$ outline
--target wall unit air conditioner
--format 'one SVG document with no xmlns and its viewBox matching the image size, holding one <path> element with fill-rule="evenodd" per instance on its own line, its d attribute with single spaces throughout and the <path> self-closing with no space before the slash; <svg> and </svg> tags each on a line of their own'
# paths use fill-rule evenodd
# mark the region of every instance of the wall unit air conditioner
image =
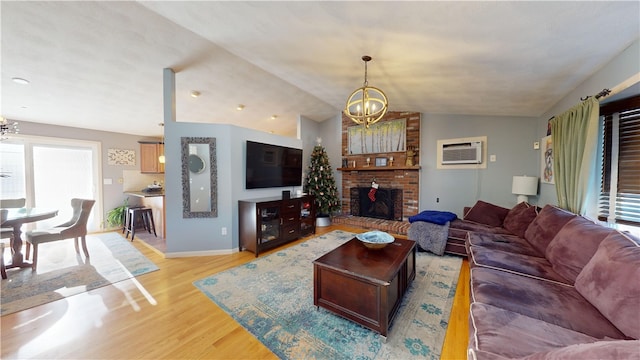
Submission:
<svg viewBox="0 0 640 360">
<path fill-rule="evenodd" d="M 450 143 L 442 143 L 442 159 L 441 164 L 482 164 L 482 141 L 474 141 L 472 142 Z"/>
</svg>

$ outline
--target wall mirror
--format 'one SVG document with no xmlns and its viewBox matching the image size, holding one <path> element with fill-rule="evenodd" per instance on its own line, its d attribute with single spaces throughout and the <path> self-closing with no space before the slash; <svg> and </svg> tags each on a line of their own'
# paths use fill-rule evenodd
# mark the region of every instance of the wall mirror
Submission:
<svg viewBox="0 0 640 360">
<path fill-rule="evenodd" d="M 181 137 L 181 152 L 183 199 L 183 218 L 194 218 L 217 217 L 217 176 L 216 153 L 216 139 L 205 137 Z"/>
</svg>

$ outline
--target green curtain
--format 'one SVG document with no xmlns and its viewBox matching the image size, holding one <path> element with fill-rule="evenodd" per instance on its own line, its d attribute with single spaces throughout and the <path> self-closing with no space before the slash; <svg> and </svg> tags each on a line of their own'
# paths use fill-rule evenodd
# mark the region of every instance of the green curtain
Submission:
<svg viewBox="0 0 640 360">
<path fill-rule="evenodd" d="M 589 190 L 594 188 L 596 181 L 596 177 L 598 133 L 599 101 L 592 96 L 586 100 L 557 116 L 551 121 L 554 175 L 559 207 L 563 208 L 575 213 L 584 215 L 587 210 L 587 205 L 592 199 L 588 198 L 595 193 Z"/>
</svg>

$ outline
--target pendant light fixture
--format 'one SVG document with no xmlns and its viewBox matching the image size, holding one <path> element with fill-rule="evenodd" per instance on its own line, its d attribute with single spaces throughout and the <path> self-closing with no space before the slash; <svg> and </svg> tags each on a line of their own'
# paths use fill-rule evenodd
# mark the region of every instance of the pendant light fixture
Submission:
<svg viewBox="0 0 640 360">
<path fill-rule="evenodd" d="M 164 123 L 157 124 L 163 128 L 162 130 L 163 132 L 162 140 L 161 145 L 162 143 L 162 152 L 159 156 L 158 158 L 158 162 L 161 164 L 165 164 L 166 160 L 164 152 Z"/>
<path fill-rule="evenodd" d="M 364 82 L 363 86 L 355 90 L 348 98 L 344 112 L 345 115 L 358 124 L 362 124 L 367 128 L 381 119 L 386 114 L 388 107 L 388 99 L 382 90 L 368 85 L 367 74 L 367 63 L 373 59 L 369 56 L 365 54 L 362 58 L 365 64 L 365 69 Z"/>
</svg>

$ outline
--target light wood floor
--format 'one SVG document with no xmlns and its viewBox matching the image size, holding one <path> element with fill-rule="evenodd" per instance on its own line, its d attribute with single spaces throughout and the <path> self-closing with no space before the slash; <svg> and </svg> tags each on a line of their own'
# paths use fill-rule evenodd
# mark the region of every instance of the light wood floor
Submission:
<svg viewBox="0 0 640 360">
<path fill-rule="evenodd" d="M 278 359 L 275 355 L 192 285 L 193 281 L 255 259 L 254 254 L 247 252 L 221 256 L 166 259 L 138 240 L 133 244 L 146 256 L 159 266 L 160 270 L 88 292 L 1 317 L 1 359 Z M 465 359 L 468 334 L 469 282 L 469 267 L 464 261 L 443 351 L 442 359 Z M 362 230 L 340 226 L 318 228 L 318 234 L 337 229 L 358 232 Z"/>
</svg>

